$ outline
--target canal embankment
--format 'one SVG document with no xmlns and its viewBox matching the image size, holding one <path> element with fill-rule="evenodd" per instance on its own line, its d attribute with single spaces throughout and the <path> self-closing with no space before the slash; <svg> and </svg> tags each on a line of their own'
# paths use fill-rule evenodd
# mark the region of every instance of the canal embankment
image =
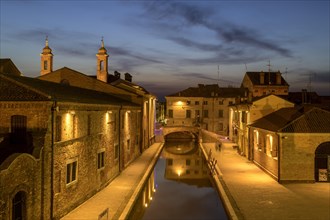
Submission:
<svg viewBox="0 0 330 220">
<path fill-rule="evenodd" d="M 85 202 L 62 218 L 62 220 L 88 220 L 111 219 L 126 219 L 130 211 L 134 204 L 134 202 L 140 191 L 150 172 L 153 168 L 163 148 L 163 143 L 155 143 L 142 153 L 142 155 L 135 160 L 112 181 L 109 185 Z"/>
</svg>

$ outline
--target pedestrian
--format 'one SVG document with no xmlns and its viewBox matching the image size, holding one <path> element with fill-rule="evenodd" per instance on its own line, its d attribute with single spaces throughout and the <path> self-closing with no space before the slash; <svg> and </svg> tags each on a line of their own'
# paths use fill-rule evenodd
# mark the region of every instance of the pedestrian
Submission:
<svg viewBox="0 0 330 220">
<path fill-rule="evenodd" d="M 218 144 L 218 151 L 222 151 L 221 150 L 222 143 L 220 141 Z"/>
</svg>

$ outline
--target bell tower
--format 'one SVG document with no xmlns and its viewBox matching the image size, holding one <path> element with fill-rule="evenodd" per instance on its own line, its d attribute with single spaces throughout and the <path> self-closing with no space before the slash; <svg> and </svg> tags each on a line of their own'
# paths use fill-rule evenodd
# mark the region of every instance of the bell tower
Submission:
<svg viewBox="0 0 330 220">
<path fill-rule="evenodd" d="M 107 51 L 104 45 L 103 36 L 101 42 L 102 43 L 101 47 L 99 49 L 97 55 L 96 53 L 97 61 L 97 79 L 103 81 L 103 82 L 107 82 L 108 70 L 108 60 L 109 54 L 108 56 Z"/>
<path fill-rule="evenodd" d="M 53 71 L 53 58 L 52 49 L 49 47 L 48 42 L 48 37 L 47 35 L 45 43 L 45 47 L 43 49 L 42 53 L 40 54 L 41 58 L 41 72 L 40 70 L 41 75 L 44 75 L 49 73 Z"/>
</svg>

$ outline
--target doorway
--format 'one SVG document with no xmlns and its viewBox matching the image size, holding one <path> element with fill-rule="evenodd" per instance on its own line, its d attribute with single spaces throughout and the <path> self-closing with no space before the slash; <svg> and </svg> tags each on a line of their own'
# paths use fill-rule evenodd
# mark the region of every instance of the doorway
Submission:
<svg viewBox="0 0 330 220">
<path fill-rule="evenodd" d="M 326 142 L 321 144 L 316 148 L 315 153 L 315 181 L 320 182 L 330 182 L 330 142 Z"/>
</svg>

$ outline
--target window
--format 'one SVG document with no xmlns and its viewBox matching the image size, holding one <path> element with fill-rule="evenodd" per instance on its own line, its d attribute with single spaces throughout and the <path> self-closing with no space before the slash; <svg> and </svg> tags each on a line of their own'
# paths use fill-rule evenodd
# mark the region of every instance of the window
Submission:
<svg viewBox="0 0 330 220">
<path fill-rule="evenodd" d="M 191 110 L 186 110 L 186 118 L 191 118 Z"/>
<path fill-rule="evenodd" d="M 186 104 L 189 105 L 191 104 L 191 101 L 187 101 Z"/>
<path fill-rule="evenodd" d="M 190 166 L 191 162 L 190 159 L 186 159 L 186 165 L 189 166 Z"/>
<path fill-rule="evenodd" d="M 62 117 L 60 116 L 56 116 L 56 127 L 55 140 L 56 142 L 61 141 L 62 131 Z"/>
<path fill-rule="evenodd" d="M 219 110 L 218 112 L 218 116 L 219 118 L 223 118 L 223 110 Z"/>
<path fill-rule="evenodd" d="M 114 149 L 115 147 L 114 151 L 115 153 L 114 157 L 115 155 L 115 159 L 118 159 L 119 155 L 119 145 L 117 144 L 115 144 Z"/>
<path fill-rule="evenodd" d="M 204 118 L 208 118 L 208 110 L 203 110 L 203 116 Z"/>
<path fill-rule="evenodd" d="M 87 135 L 90 135 L 91 133 L 91 116 L 89 113 L 87 120 Z"/>
<path fill-rule="evenodd" d="M 116 132 L 117 128 L 117 115 L 118 114 L 114 113 L 114 132 Z"/>
<path fill-rule="evenodd" d="M 11 116 L 11 132 L 13 136 L 15 137 L 10 140 L 16 144 L 24 144 L 25 140 L 26 140 L 27 124 L 27 117 L 22 115 L 15 115 Z"/>
<path fill-rule="evenodd" d="M 198 166 L 199 166 L 200 162 L 199 159 L 196 159 L 195 161 L 195 165 Z"/>
<path fill-rule="evenodd" d="M 199 101 L 195 101 L 195 105 L 199 105 Z"/>
<path fill-rule="evenodd" d="M 76 179 L 77 181 L 77 160 L 67 164 L 66 179 L 66 184 L 68 184 L 74 182 Z"/>
<path fill-rule="evenodd" d="M 98 153 L 97 157 L 98 155 L 98 161 L 97 168 L 100 169 L 104 167 L 105 163 L 104 164 L 105 159 L 104 155 L 105 157 L 105 152 L 103 152 L 105 151 Z"/>
<path fill-rule="evenodd" d="M 173 159 L 167 159 L 167 164 L 168 166 L 172 166 L 173 164 Z"/>
<path fill-rule="evenodd" d="M 103 70 L 104 66 L 103 61 L 102 59 L 100 62 L 100 70 Z"/>
<path fill-rule="evenodd" d="M 224 100 L 220 100 L 219 103 L 219 105 L 223 105 L 224 104 Z"/>
<path fill-rule="evenodd" d="M 223 123 L 219 123 L 219 131 L 223 131 Z"/>
<path fill-rule="evenodd" d="M 48 63 L 46 59 L 44 62 L 44 70 L 47 70 L 48 68 Z"/>
<path fill-rule="evenodd" d="M 199 117 L 200 115 L 200 110 L 195 110 L 195 117 Z"/>
<path fill-rule="evenodd" d="M 229 105 L 232 105 L 233 103 L 233 101 L 229 101 Z"/>
<path fill-rule="evenodd" d="M 203 101 L 203 105 L 208 105 L 208 101 Z"/>
<path fill-rule="evenodd" d="M 169 118 L 173 118 L 173 110 L 171 109 L 170 108 L 168 112 Z"/>
<path fill-rule="evenodd" d="M 247 122 L 247 113 L 244 111 L 242 111 L 242 122 L 245 123 Z"/>
<path fill-rule="evenodd" d="M 22 191 L 19 191 L 14 197 L 12 200 L 12 219 L 26 219 L 26 193 Z"/>
<path fill-rule="evenodd" d="M 127 142 L 127 150 L 130 150 L 130 139 L 128 139 Z"/>
</svg>

